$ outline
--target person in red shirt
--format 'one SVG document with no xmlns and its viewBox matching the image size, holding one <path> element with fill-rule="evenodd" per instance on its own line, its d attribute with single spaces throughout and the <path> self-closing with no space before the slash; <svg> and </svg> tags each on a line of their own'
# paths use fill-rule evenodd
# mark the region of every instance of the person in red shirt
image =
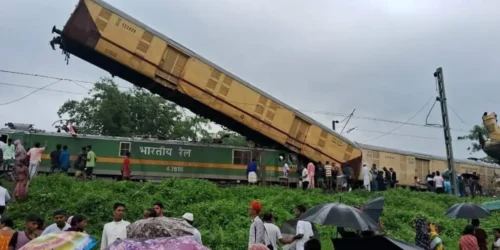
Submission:
<svg viewBox="0 0 500 250">
<path fill-rule="evenodd" d="M 127 152 L 123 164 L 122 171 L 122 178 L 125 180 L 130 180 L 131 174 L 130 163 L 130 159 L 131 153 L 129 152 Z"/>
</svg>

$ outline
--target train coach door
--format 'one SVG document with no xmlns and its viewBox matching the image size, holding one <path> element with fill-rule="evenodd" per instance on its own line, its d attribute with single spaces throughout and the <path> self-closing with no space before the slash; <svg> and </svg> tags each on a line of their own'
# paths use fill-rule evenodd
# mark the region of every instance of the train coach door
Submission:
<svg viewBox="0 0 500 250">
<path fill-rule="evenodd" d="M 416 159 L 415 176 L 416 176 L 420 179 L 420 183 L 427 183 L 426 176 L 429 174 L 430 170 L 430 161 L 425 159 L 417 159 L 419 158 Z"/>
</svg>

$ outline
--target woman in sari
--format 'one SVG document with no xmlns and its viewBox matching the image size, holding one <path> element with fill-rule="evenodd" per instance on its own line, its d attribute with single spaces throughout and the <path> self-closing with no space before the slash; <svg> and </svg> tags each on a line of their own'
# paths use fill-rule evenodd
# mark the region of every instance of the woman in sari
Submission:
<svg viewBox="0 0 500 250">
<path fill-rule="evenodd" d="M 11 238 L 14 233 L 14 230 L 12 229 L 14 226 L 13 220 L 7 217 L 8 216 L 3 216 L 0 221 L 0 250 L 8 250 L 9 248 L 9 243 Z"/>
<path fill-rule="evenodd" d="M 416 218 L 414 222 L 414 226 L 416 231 L 415 241 L 415 245 L 424 249 L 425 250 L 429 250 L 430 248 L 430 238 L 427 225 L 424 219 L 420 218 Z"/>
<path fill-rule="evenodd" d="M 432 222 L 429 224 L 430 234 L 430 249 L 433 250 L 444 250 L 444 246 L 439 236 L 439 232 L 437 226 L 433 223 Z"/>
<path fill-rule="evenodd" d="M 15 168 L 16 174 L 16 185 L 13 194 L 15 199 L 19 201 L 25 200 L 28 194 L 28 178 L 29 172 L 28 168 L 23 162 L 19 162 L 16 166 Z"/>
<path fill-rule="evenodd" d="M 16 165 L 23 161 L 25 159 L 26 155 L 26 151 L 20 140 L 19 139 L 15 141 L 14 140 L 15 150 L 15 157 Z"/>
</svg>

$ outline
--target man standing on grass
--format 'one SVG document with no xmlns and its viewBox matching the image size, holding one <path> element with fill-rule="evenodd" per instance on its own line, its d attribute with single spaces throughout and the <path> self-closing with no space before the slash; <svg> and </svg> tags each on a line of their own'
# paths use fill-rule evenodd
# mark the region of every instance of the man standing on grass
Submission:
<svg viewBox="0 0 500 250">
<path fill-rule="evenodd" d="M 1 181 L 0 183 L 0 217 L 2 216 L 4 211 L 6 207 L 6 204 L 11 198 L 7 189 L 3 187 Z"/>
<path fill-rule="evenodd" d="M 265 244 L 265 229 L 263 221 L 260 219 L 259 214 L 260 214 L 262 210 L 262 206 L 260 202 L 258 201 L 253 201 L 250 205 L 249 210 L 249 214 L 252 219 L 252 223 L 250 227 L 249 236 L 249 242 L 248 247 L 250 248 L 252 245 L 257 244 Z"/>
<path fill-rule="evenodd" d="M 125 205 L 118 202 L 114 204 L 113 211 L 113 221 L 108 223 L 104 225 L 101 241 L 101 249 L 104 249 L 113 243 L 114 241 L 127 238 L 127 226 L 130 225 L 130 222 L 123 220 L 125 213 Z"/>
<path fill-rule="evenodd" d="M 314 236 L 313 230 L 312 229 L 312 225 L 310 222 L 299 220 L 297 223 L 296 230 L 297 236 L 296 234 L 295 239 L 297 239 L 296 244 L 296 250 L 304 250 L 304 246 L 307 241 Z M 295 210 L 295 214 L 297 219 L 301 217 L 306 211 L 306 207 L 303 205 L 298 205 Z"/>
<path fill-rule="evenodd" d="M 88 179 L 91 180 L 92 180 L 92 176 L 93 172 L 96 162 L 96 155 L 92 149 L 91 145 L 88 145 L 87 148 L 87 156 L 86 169 L 85 171 Z"/>
</svg>

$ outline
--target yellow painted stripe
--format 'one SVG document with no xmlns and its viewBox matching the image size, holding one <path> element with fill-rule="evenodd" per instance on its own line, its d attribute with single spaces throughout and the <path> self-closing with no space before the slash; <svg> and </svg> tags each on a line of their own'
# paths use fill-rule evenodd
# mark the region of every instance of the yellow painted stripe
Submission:
<svg viewBox="0 0 500 250">
<path fill-rule="evenodd" d="M 244 165 L 229 164 L 211 163 L 193 162 L 171 161 L 158 160 L 140 159 L 131 159 L 131 164 L 147 165 L 160 166 L 180 166 L 200 168 L 218 168 L 225 169 L 242 170 L 246 170 L 246 166 Z M 106 163 L 123 164 L 123 158 L 115 157 L 97 157 L 99 163 Z M 271 166 L 266 166 L 266 171 L 270 171 L 281 172 L 283 171 L 283 167 Z M 42 159 L 46 160 L 50 160 L 50 154 L 43 154 Z M 72 156 L 69 158 L 73 161 L 76 160 L 76 156 Z"/>
</svg>

